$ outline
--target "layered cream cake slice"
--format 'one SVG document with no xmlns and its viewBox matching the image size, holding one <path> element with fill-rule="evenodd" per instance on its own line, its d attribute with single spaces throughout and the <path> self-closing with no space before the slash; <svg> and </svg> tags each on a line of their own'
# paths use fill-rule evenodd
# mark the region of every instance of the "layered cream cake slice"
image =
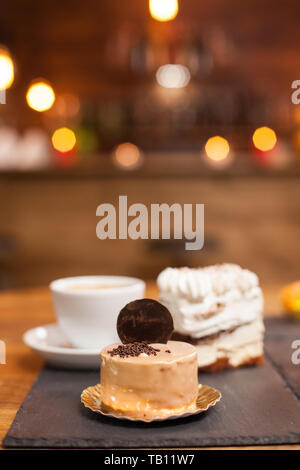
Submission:
<svg viewBox="0 0 300 470">
<path fill-rule="evenodd" d="M 198 367 L 202 370 L 213 371 L 228 368 L 261 363 L 263 356 L 263 343 L 264 327 L 262 318 L 263 304 L 263 297 L 256 274 L 237 265 L 231 264 L 224 264 L 201 268 L 167 268 L 158 275 L 159 301 L 168 308 L 173 317 L 174 325 L 174 331 L 172 339 L 189 342 L 195 346 L 198 354 Z"/>
</svg>

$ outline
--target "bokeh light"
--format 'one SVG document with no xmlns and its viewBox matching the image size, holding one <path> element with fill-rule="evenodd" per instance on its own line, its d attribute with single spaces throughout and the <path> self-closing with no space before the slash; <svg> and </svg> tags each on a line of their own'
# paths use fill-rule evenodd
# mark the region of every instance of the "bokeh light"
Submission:
<svg viewBox="0 0 300 470">
<path fill-rule="evenodd" d="M 178 12 L 178 0 L 149 0 L 149 8 L 151 16 L 156 20 L 163 22 L 172 20 L 177 16 Z"/>
<path fill-rule="evenodd" d="M 187 86 L 190 80 L 191 76 L 188 68 L 182 65 L 176 64 L 165 64 L 167 65 L 160 66 L 156 73 L 156 79 L 159 85 L 165 88 L 182 88 Z"/>
<path fill-rule="evenodd" d="M 28 128 L 20 137 L 18 147 L 15 153 L 15 165 L 16 169 L 21 170 L 37 169 L 46 168 L 50 164 L 51 160 L 50 146 L 48 133 L 44 130 L 40 128 Z"/>
<path fill-rule="evenodd" d="M 138 147 L 134 144 L 129 142 L 125 142 L 118 145 L 115 149 L 113 153 L 113 160 L 116 165 L 121 167 L 124 169 L 133 169 L 139 166 L 142 162 L 142 154 Z"/>
<path fill-rule="evenodd" d="M 259 150 L 264 152 L 272 150 L 275 146 L 277 141 L 276 133 L 270 128 L 265 126 L 257 129 L 255 131 L 252 138 L 254 146 Z"/>
<path fill-rule="evenodd" d="M 224 138 L 220 136 L 215 136 L 208 139 L 205 145 L 205 151 L 208 158 L 216 162 L 219 162 L 225 160 L 228 156 L 230 151 L 230 147 L 228 141 Z"/>
<path fill-rule="evenodd" d="M 17 131 L 15 128 L 7 126 L 1 126 L 0 129 L 0 168 L 5 170 L 13 168 L 15 163 L 15 156 L 19 141 L 19 136 Z"/>
<path fill-rule="evenodd" d="M 62 127 L 54 131 L 54 132 L 52 136 L 52 143 L 55 150 L 65 153 L 66 152 L 70 152 L 75 147 L 76 143 L 76 137 L 74 131 L 66 127 Z"/>
<path fill-rule="evenodd" d="M 9 88 L 12 84 L 14 80 L 14 65 L 12 59 L 9 54 L 7 50 L 5 49 L 0 48 L 0 90 L 3 90 Z"/>
<path fill-rule="evenodd" d="M 53 106 L 55 99 L 55 94 L 53 89 L 51 85 L 45 81 L 39 80 L 41 81 L 36 81 L 30 85 L 26 95 L 26 99 L 29 107 L 36 111 L 43 112 L 49 109 Z"/>
</svg>

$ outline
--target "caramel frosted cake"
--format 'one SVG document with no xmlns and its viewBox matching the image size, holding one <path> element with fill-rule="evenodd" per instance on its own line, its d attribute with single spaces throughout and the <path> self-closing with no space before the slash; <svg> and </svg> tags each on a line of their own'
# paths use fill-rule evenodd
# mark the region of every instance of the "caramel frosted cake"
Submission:
<svg viewBox="0 0 300 470">
<path fill-rule="evenodd" d="M 115 344 L 104 348 L 101 352 L 101 374 L 102 400 L 105 406 L 121 414 L 148 419 L 155 416 L 166 416 L 183 412 L 196 399 L 198 388 L 197 365 L 197 353 L 195 347 L 185 342 L 170 341 L 166 344 L 156 343 L 137 342 L 126 344 Z"/>
<path fill-rule="evenodd" d="M 199 268 L 167 268 L 158 275 L 159 301 L 168 308 L 172 315 L 174 323 L 174 331 L 172 339 L 187 341 L 195 346 L 198 354 L 198 365 L 200 369 L 211 371 L 226 368 L 261 363 L 263 355 L 263 341 L 264 327 L 262 319 L 263 303 L 263 297 L 256 274 L 233 264 L 225 264 Z"/>
</svg>

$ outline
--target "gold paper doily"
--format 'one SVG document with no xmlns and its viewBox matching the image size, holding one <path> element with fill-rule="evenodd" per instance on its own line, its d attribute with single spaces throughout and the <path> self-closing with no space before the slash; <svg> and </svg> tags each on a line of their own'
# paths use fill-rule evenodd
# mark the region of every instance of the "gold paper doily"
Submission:
<svg viewBox="0 0 300 470">
<path fill-rule="evenodd" d="M 97 413 L 118 419 L 134 421 L 140 421 L 148 423 L 156 421 L 161 421 L 186 417 L 200 413 L 215 405 L 221 398 L 221 393 L 217 390 L 206 385 L 199 384 L 197 397 L 195 401 L 181 413 L 165 415 L 161 416 L 159 414 L 148 419 L 140 417 L 129 416 L 110 408 L 108 409 L 102 402 L 102 388 L 100 384 L 89 387 L 82 392 L 81 397 L 81 401 L 84 405 L 86 407 Z"/>
</svg>

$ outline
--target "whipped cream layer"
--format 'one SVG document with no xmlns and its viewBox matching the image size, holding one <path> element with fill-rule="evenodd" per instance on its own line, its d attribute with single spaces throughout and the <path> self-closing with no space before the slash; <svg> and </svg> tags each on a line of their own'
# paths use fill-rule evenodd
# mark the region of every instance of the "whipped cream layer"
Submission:
<svg viewBox="0 0 300 470">
<path fill-rule="evenodd" d="M 258 277 L 253 273 L 236 265 L 230 264 L 226 264 L 195 269 L 187 268 L 168 268 L 161 272 L 157 279 L 159 290 L 159 299 L 169 310 L 173 317 L 175 331 L 196 338 L 204 337 L 234 328 L 238 326 L 252 322 L 256 319 L 261 317 L 263 308 L 263 296 L 259 284 Z"/>
<path fill-rule="evenodd" d="M 186 298 L 192 302 L 197 300 L 202 301 L 208 297 L 212 297 L 225 299 L 229 296 L 229 299 L 240 297 L 250 290 L 258 287 L 259 283 L 258 278 L 256 274 L 237 265 L 233 264 L 223 264 L 221 265 L 216 265 L 203 268 L 167 268 L 160 273 L 157 279 L 158 286 L 162 292 L 167 292 L 176 296 Z"/>
</svg>

